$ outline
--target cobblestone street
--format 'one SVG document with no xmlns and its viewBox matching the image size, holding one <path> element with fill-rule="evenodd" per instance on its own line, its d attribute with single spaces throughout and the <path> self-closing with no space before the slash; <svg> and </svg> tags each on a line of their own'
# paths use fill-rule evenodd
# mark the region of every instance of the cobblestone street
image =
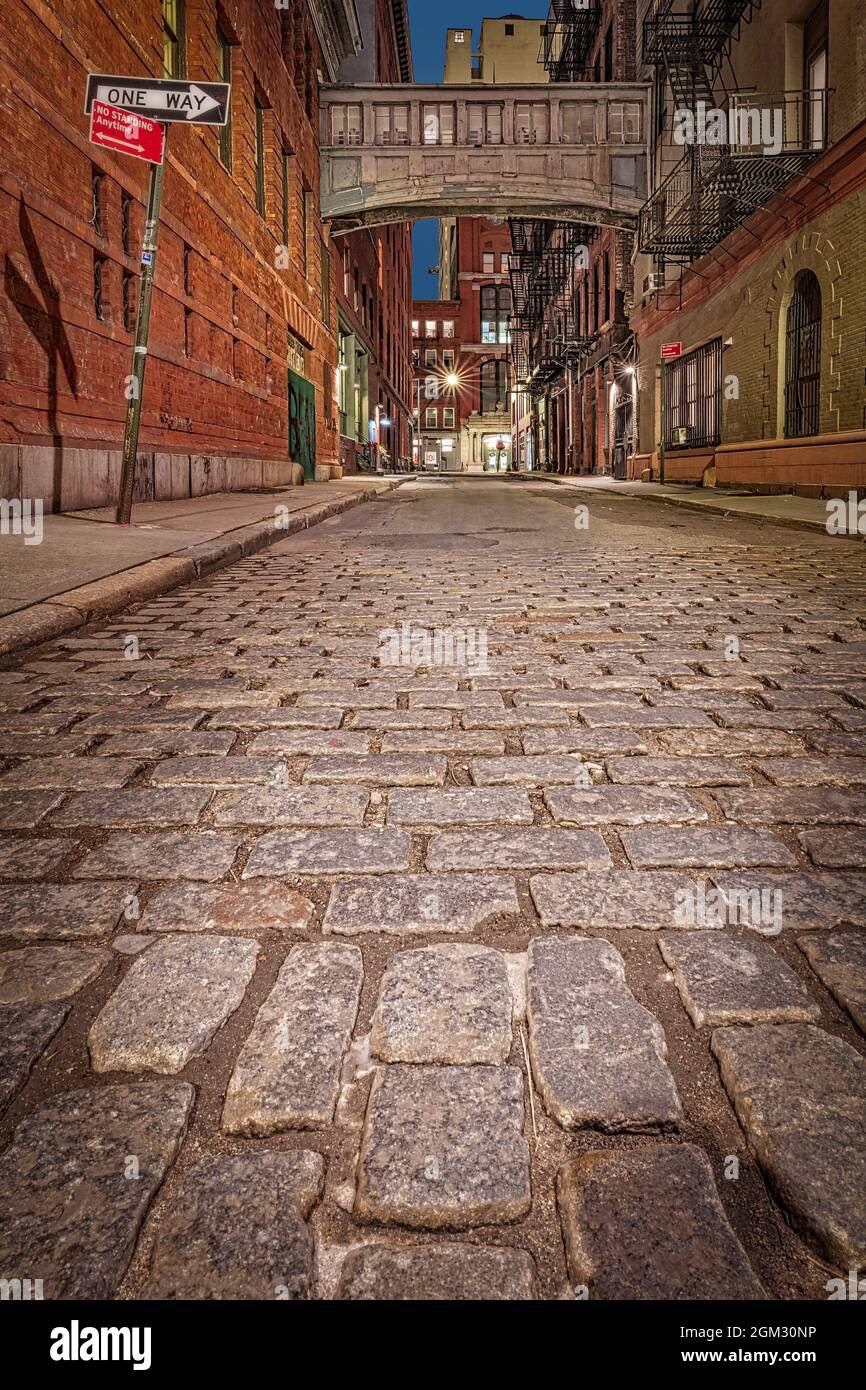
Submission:
<svg viewBox="0 0 866 1390">
<path fill-rule="evenodd" d="M 5 660 L 0 678 L 3 737 L 0 782 L 0 1145 L 0 1278 L 43 1279 L 46 1298 L 191 1298 L 826 1299 L 828 1281 L 866 1264 L 866 569 L 862 545 L 789 528 L 535 482 L 420 480 L 134 610 Z"/>
</svg>

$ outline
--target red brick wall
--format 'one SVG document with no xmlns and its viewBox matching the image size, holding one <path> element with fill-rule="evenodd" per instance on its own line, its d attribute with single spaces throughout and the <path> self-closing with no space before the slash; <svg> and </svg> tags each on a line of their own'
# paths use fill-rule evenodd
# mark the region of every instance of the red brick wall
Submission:
<svg viewBox="0 0 866 1390">
<path fill-rule="evenodd" d="M 228 486 L 290 478 L 287 439 L 287 328 L 304 344 L 307 377 L 317 388 L 317 464 L 331 465 L 338 457 L 332 398 L 336 354 L 332 302 L 329 329 L 322 324 L 315 68 L 323 65 L 308 10 L 299 0 L 286 13 L 250 0 L 222 0 L 219 16 L 233 56 L 232 173 L 220 163 L 216 129 L 171 127 L 139 450 L 182 460 L 205 456 L 228 460 L 214 471 Z M 137 274 L 147 166 L 89 145 L 83 103 L 86 72 L 161 73 L 161 22 L 159 1 L 46 0 L 38 5 L 6 0 L 0 39 L 0 230 L 6 251 L 4 295 L 0 302 L 0 447 L 6 484 L 16 470 L 21 489 L 45 488 L 46 504 L 65 507 L 109 501 L 125 413 L 124 381 L 130 371 L 132 335 L 122 323 L 122 274 Z M 191 0 L 187 7 L 187 76 L 216 81 L 216 0 Z M 255 200 L 253 98 L 256 93 L 266 106 L 266 214 L 260 217 Z M 277 249 L 284 239 L 281 154 L 289 151 L 289 269 L 277 269 Z M 103 172 L 100 228 L 91 223 L 91 181 L 94 168 Z M 94 311 L 93 256 L 103 258 L 104 319 Z M 133 198 L 129 255 L 121 243 L 121 195 Z M 304 188 L 313 194 L 306 274 L 302 254 Z M 157 467 L 143 463 L 144 491 L 153 488 Z M 175 492 L 182 488 L 183 467 L 173 468 Z"/>
</svg>

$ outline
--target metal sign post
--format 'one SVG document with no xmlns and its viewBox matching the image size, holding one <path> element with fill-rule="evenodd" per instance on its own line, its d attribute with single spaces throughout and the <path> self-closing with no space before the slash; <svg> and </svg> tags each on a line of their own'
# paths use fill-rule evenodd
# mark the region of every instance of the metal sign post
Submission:
<svg viewBox="0 0 866 1390">
<path fill-rule="evenodd" d="M 126 383 L 128 405 L 125 425 L 119 497 L 116 512 L 117 524 L 130 525 L 144 384 L 164 172 L 164 152 L 168 123 L 224 126 L 228 123 L 231 94 L 230 84 L 105 74 L 89 74 L 84 109 L 91 117 L 91 140 L 139 158 L 159 161 L 151 164 L 141 262 L 132 372 Z"/>
<path fill-rule="evenodd" d="M 164 166 L 163 162 L 151 166 L 144 233 L 141 255 L 141 266 L 132 369 L 127 385 L 128 404 L 124 434 L 120 488 L 115 522 L 125 525 L 130 524 L 146 362 L 164 172 Z"/>
</svg>

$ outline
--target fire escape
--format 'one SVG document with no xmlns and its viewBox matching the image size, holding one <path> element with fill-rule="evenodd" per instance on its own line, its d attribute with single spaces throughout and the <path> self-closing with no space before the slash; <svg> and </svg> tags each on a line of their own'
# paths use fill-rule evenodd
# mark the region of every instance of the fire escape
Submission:
<svg viewBox="0 0 866 1390">
<path fill-rule="evenodd" d="M 512 246 L 510 277 L 512 293 L 511 356 L 514 379 L 535 394 L 566 368 L 574 369 L 597 338 L 578 337 L 574 288 L 579 246 L 586 246 L 595 229 L 577 223 L 510 219 Z M 601 17 L 601 0 L 552 0 L 542 36 L 540 56 L 552 83 L 590 80 L 587 59 L 595 40 Z"/>
<path fill-rule="evenodd" d="M 802 172 L 826 142 L 827 92 L 742 93 L 726 89 L 721 70 L 742 22 L 748 22 L 761 0 L 698 0 L 692 14 L 671 13 L 673 0 L 657 0 L 644 22 L 643 57 L 668 83 L 674 112 L 692 113 L 697 121 L 695 141 L 684 146 L 685 153 L 641 210 L 639 250 L 655 257 L 663 277 L 665 261 L 684 264 L 708 252 Z M 722 112 L 726 141 L 709 143 L 700 124 L 703 114 Z M 768 133 L 761 125 L 762 114 L 780 121 L 781 149 L 770 152 L 764 143 Z"/>
<path fill-rule="evenodd" d="M 577 316 L 575 286 L 576 276 L 584 271 L 581 253 L 595 229 L 579 223 L 510 219 L 512 250 L 510 261 L 510 276 L 512 292 L 511 353 L 515 380 L 527 386 L 531 393 L 539 391 L 565 369 L 574 369 L 579 365 L 582 355 L 591 349 L 598 335 L 581 335 Z"/>
</svg>

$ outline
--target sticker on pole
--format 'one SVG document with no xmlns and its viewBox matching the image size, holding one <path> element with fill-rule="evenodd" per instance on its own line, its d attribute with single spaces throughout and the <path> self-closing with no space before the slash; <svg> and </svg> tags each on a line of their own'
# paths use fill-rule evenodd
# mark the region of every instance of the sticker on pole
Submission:
<svg viewBox="0 0 866 1390">
<path fill-rule="evenodd" d="M 90 142 L 158 165 L 163 162 L 165 146 L 165 130 L 160 122 L 99 101 L 94 101 L 91 111 Z"/>
<path fill-rule="evenodd" d="M 671 343 L 662 343 L 660 349 L 661 360 L 670 360 L 678 358 L 682 355 L 682 342 L 673 342 Z"/>
<path fill-rule="evenodd" d="M 139 113 L 159 122 L 181 122 L 189 124 L 225 125 L 228 120 L 230 97 L 230 84 L 96 74 L 88 76 L 85 110 L 89 114 L 96 102 Z"/>
</svg>

